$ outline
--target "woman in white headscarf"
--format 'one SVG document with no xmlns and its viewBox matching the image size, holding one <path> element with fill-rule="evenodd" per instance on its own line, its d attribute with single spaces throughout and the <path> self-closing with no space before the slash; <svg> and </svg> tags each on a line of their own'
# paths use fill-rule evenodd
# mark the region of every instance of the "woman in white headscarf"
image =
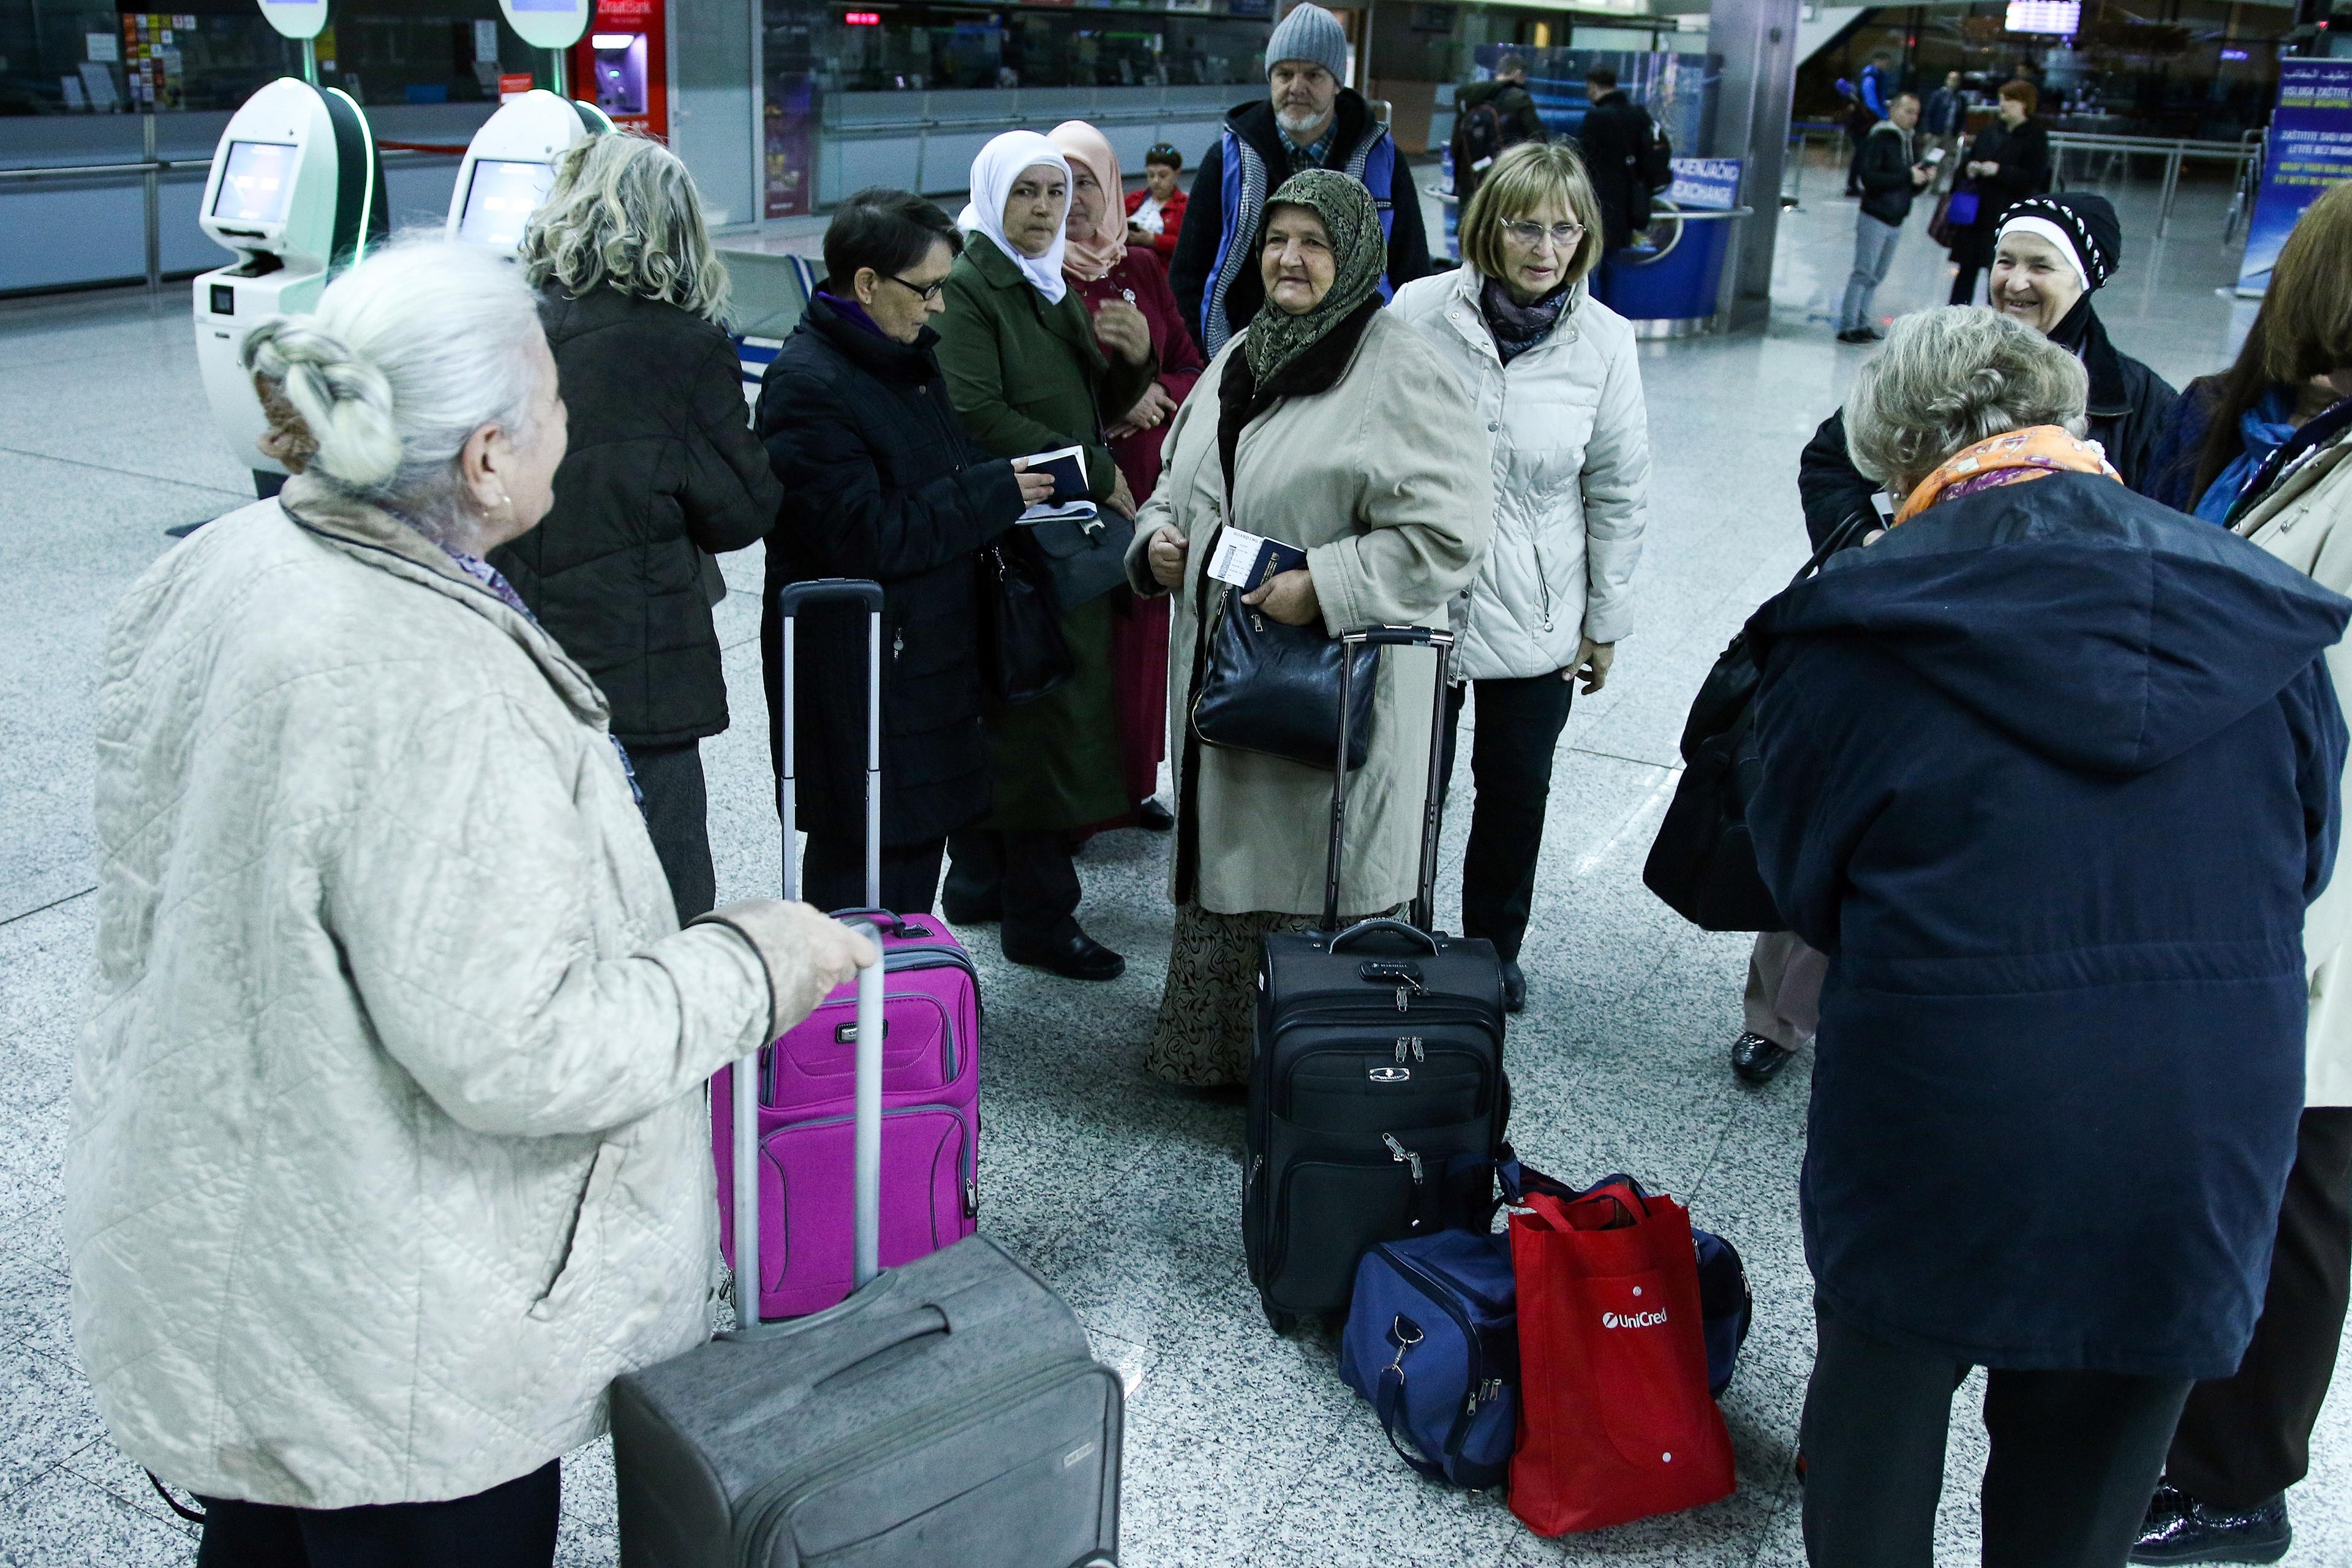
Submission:
<svg viewBox="0 0 2352 1568">
<path fill-rule="evenodd" d="M 945 283 L 937 354 L 957 412 L 974 438 L 996 456 L 1014 458 L 1080 447 L 1090 494 L 1122 529 L 1136 505 L 1103 434 L 1105 423 L 1135 406 L 1158 370 L 1148 321 L 1130 301 L 1113 298 L 1090 315 L 1064 276 L 1071 171 L 1064 153 L 1043 135 L 1016 131 L 989 142 L 972 164 L 971 201 L 960 220 L 969 242 Z M 1123 972 L 1124 959 L 1089 938 L 1075 919 L 1081 890 L 1069 849 L 1069 833 L 1131 811 L 1118 763 L 1108 597 L 1063 606 L 1062 629 L 1075 666 L 1069 680 L 1043 699 L 988 711 L 994 805 L 979 827 L 953 837 L 941 910 L 956 924 L 1001 918 L 1004 956 L 1075 979 L 1111 980 Z"/>
</svg>

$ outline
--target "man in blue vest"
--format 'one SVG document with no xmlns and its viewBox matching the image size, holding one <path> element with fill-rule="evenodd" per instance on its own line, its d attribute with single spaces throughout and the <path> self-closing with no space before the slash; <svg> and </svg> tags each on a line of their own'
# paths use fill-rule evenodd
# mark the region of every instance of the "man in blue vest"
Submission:
<svg viewBox="0 0 2352 1568">
<path fill-rule="evenodd" d="M 1371 190 L 1390 250 L 1381 295 L 1430 271 L 1420 199 L 1405 160 L 1360 94 L 1341 86 L 1349 49 L 1340 22 L 1330 12 L 1310 3 L 1298 5 L 1272 30 L 1267 48 L 1269 96 L 1230 110 L 1219 142 L 1201 159 L 1170 274 L 1173 292 L 1203 347 L 1212 355 L 1248 323 L 1264 299 L 1255 248 L 1266 195 L 1292 174 L 1314 166 L 1349 174 Z"/>
</svg>

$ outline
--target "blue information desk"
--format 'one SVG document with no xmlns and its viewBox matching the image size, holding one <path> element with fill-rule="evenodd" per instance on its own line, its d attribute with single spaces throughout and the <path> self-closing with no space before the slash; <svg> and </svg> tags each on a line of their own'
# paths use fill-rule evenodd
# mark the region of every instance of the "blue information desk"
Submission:
<svg viewBox="0 0 2352 1568">
<path fill-rule="evenodd" d="M 1738 203 L 1741 160 L 1674 159 L 1675 184 L 1656 204 L 1651 228 L 1611 258 L 1605 279 L 1596 279 L 1598 298 L 1634 322 L 1688 323 L 1695 328 L 1716 316 L 1723 268 L 1731 248 L 1732 226 L 1751 212 Z"/>
</svg>

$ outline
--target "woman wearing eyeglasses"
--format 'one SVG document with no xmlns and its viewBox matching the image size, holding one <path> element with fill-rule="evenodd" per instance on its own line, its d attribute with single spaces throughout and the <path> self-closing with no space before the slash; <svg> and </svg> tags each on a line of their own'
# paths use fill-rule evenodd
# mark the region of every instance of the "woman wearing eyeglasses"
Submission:
<svg viewBox="0 0 2352 1568">
<path fill-rule="evenodd" d="M 1645 523 L 1649 456 L 1645 412 L 1631 325 L 1585 288 L 1604 242 L 1597 200 L 1579 153 L 1569 143 L 1520 143 L 1499 155 L 1472 200 L 1459 227 L 1463 267 L 1399 289 L 1391 310 L 1417 328 L 1460 378 L 1489 440 L 1495 498 L 1495 531 L 1475 583 L 1453 603 L 1456 674 L 1475 685 L 1472 767 L 1476 787 L 1462 887 L 1464 933 L 1491 940 L 1503 958 L 1507 1007 L 1520 1011 L 1527 993 L 1518 957 L 1530 910 L 1555 750 L 1579 679 L 1589 696 L 1605 685 L 1616 643 L 1631 627 L 1631 583 Z M 1465 684 L 1450 690 L 1444 770 L 1449 783 Z"/>
<path fill-rule="evenodd" d="M 1021 472 L 1018 461 L 991 458 L 964 434 L 933 353 L 942 290 L 962 240 L 942 211 L 912 193 L 875 187 L 854 194 L 835 214 L 824 240 L 827 279 L 765 374 L 755 422 L 786 499 L 769 544 L 761 636 L 772 752 L 781 768 L 781 630 L 776 591 L 793 582 L 830 576 L 877 580 L 884 587 L 881 904 L 901 915 L 932 910 L 947 835 L 980 819 L 990 806 L 990 774 L 977 666 L 976 552 L 1052 489 L 1050 476 Z M 866 752 L 865 609 L 851 604 L 812 605 L 797 625 L 795 735 L 797 824 L 806 831 L 802 897 L 823 910 L 863 906 L 863 776 Z"/>
</svg>

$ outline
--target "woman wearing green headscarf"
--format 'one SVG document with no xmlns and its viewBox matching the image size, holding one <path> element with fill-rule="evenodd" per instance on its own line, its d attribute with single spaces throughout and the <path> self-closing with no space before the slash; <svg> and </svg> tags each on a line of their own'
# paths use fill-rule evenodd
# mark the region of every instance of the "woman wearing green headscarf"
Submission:
<svg viewBox="0 0 2352 1568">
<path fill-rule="evenodd" d="M 1177 818 L 1171 891 L 1179 910 L 1165 993 L 1144 1061 L 1160 1077 L 1196 1085 L 1239 1084 L 1247 1071 L 1258 939 L 1271 930 L 1312 928 L 1322 912 L 1331 776 L 1328 769 L 1199 742 L 1186 721 L 1206 637 L 1201 616 L 1218 613 L 1223 589 L 1204 570 L 1223 523 L 1305 549 L 1307 565 L 1271 578 L 1244 602 L 1286 625 L 1318 624 L 1329 635 L 1379 624 L 1443 625 L 1447 600 L 1473 581 L 1492 525 L 1486 439 L 1454 374 L 1415 330 L 1381 310 L 1385 250 L 1370 193 L 1342 173 L 1310 169 L 1285 182 L 1267 204 L 1259 258 L 1266 300 L 1244 331 L 1222 349 L 1173 422 L 1158 490 L 1139 516 L 1127 569 L 1138 594 L 1173 594 L 1169 708 Z M 1412 897 L 1424 797 L 1434 655 L 1392 647 L 1381 657 L 1370 754 L 1350 777 L 1340 904 L 1347 918 L 1394 910 Z"/>
</svg>

